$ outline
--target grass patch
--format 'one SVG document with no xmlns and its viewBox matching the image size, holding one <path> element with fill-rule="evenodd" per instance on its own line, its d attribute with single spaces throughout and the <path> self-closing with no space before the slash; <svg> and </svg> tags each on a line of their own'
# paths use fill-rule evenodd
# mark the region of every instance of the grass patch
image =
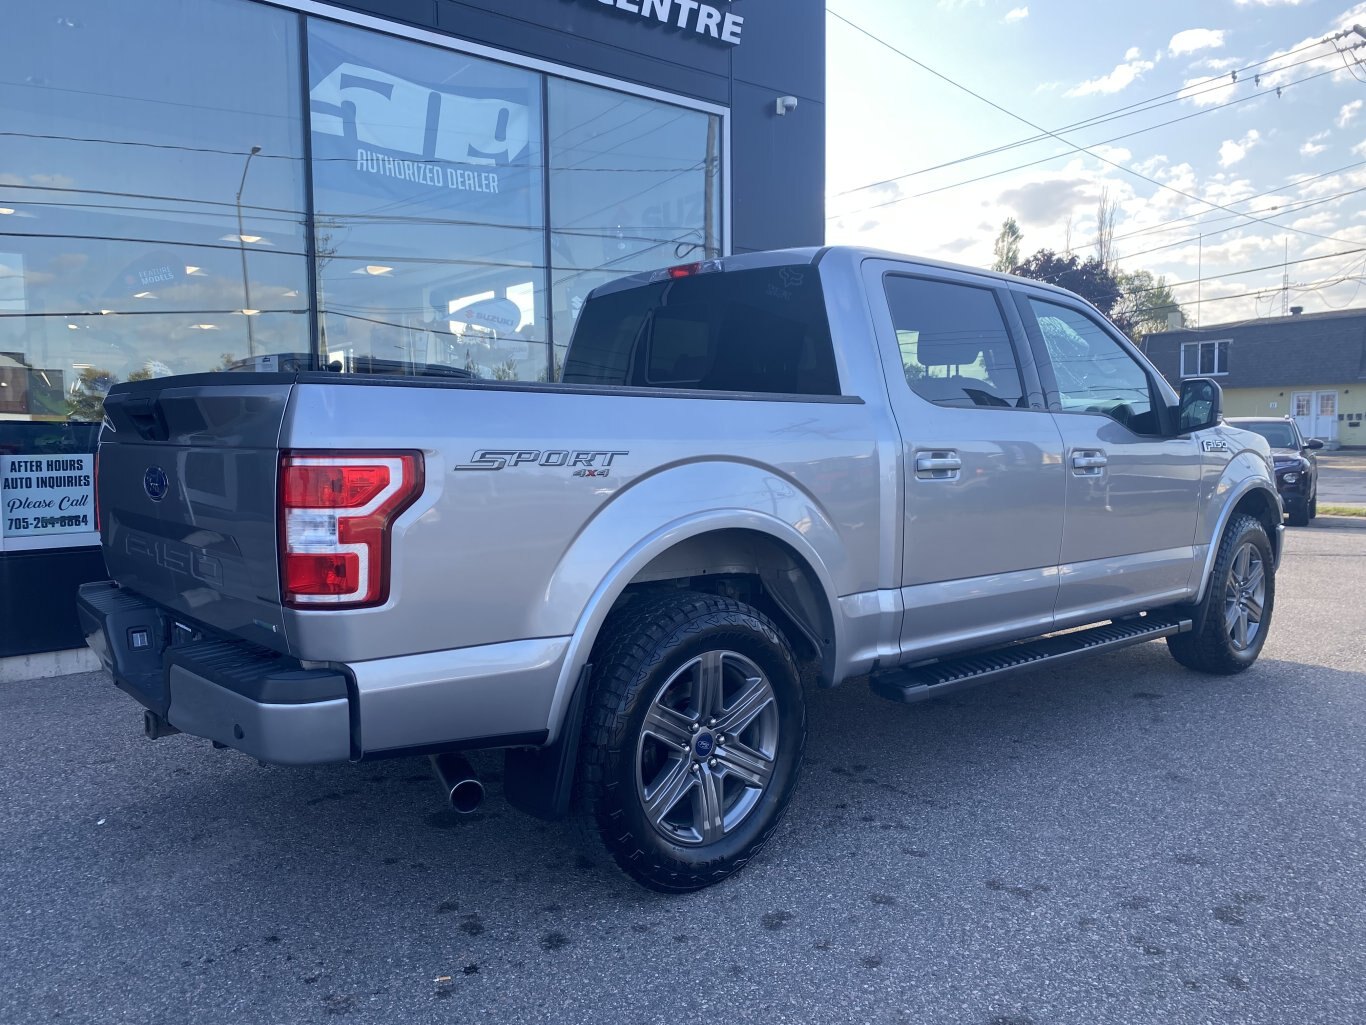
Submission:
<svg viewBox="0 0 1366 1025">
<path fill-rule="evenodd" d="M 1338 505 L 1331 505 L 1319 504 L 1318 511 L 1319 515 L 1333 516 L 1366 517 L 1366 506 Z"/>
</svg>

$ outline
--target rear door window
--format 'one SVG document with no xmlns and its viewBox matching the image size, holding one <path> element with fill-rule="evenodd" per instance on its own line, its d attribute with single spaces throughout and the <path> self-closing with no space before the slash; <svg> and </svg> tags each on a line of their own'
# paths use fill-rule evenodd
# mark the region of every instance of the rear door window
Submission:
<svg viewBox="0 0 1366 1025">
<path fill-rule="evenodd" d="M 884 284 L 907 384 L 918 396 L 942 406 L 1021 408 L 1025 406 L 1023 385 L 1016 356 L 996 295 L 991 289 L 900 275 L 887 275 Z"/>
<path fill-rule="evenodd" d="M 566 356 L 562 379 L 565 383 L 607 386 L 812 395 L 839 395 L 838 377 L 820 280 L 814 267 L 803 265 L 728 271 L 707 271 L 597 291 L 585 303 Z"/>
</svg>

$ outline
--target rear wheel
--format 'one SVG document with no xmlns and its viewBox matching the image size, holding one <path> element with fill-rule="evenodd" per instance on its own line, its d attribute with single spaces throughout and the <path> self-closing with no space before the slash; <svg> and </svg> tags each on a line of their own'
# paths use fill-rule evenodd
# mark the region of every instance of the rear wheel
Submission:
<svg viewBox="0 0 1366 1025">
<path fill-rule="evenodd" d="M 722 880 L 745 865 L 774 831 L 785 811 L 796 782 L 805 741 L 805 710 L 798 673 L 790 648 L 773 623 L 755 609 L 734 600 L 692 592 L 676 592 L 666 596 L 639 599 L 612 616 L 594 653 L 595 671 L 581 747 L 579 790 L 581 807 L 602 845 L 625 873 L 646 887 L 671 893 L 696 890 Z"/>
<path fill-rule="evenodd" d="M 1273 553 L 1270 540 L 1262 523 L 1252 516 L 1238 516 L 1230 523 L 1221 540 L 1210 581 L 1196 620 L 1204 622 L 1200 630 L 1168 637 L 1167 642 L 1173 658 L 1187 667 L 1211 674 L 1230 675 L 1243 671 L 1254 663 L 1264 645 L 1274 606 L 1275 588 Z"/>
</svg>

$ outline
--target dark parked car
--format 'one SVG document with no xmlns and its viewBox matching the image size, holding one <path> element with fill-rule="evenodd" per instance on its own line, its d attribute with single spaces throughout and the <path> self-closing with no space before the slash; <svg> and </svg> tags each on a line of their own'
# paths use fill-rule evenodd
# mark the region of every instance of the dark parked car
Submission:
<svg viewBox="0 0 1366 1025">
<path fill-rule="evenodd" d="M 1229 418 L 1227 423 L 1260 434 L 1271 446 L 1274 460 L 1276 486 L 1292 526 L 1304 526 L 1317 515 L 1317 460 L 1314 452 L 1324 446 L 1320 439 L 1304 439 L 1295 421 L 1288 416 L 1283 418 Z"/>
</svg>

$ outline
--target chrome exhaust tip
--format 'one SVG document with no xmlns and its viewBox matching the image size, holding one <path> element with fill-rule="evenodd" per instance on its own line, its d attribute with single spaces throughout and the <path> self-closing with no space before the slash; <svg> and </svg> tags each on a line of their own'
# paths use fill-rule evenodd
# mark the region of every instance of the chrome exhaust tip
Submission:
<svg viewBox="0 0 1366 1025">
<path fill-rule="evenodd" d="M 484 798 L 484 786 L 467 760 L 462 755 L 454 753 L 444 753 L 431 757 L 432 766 L 452 808 L 459 814 L 470 814 L 477 810 Z"/>
</svg>

